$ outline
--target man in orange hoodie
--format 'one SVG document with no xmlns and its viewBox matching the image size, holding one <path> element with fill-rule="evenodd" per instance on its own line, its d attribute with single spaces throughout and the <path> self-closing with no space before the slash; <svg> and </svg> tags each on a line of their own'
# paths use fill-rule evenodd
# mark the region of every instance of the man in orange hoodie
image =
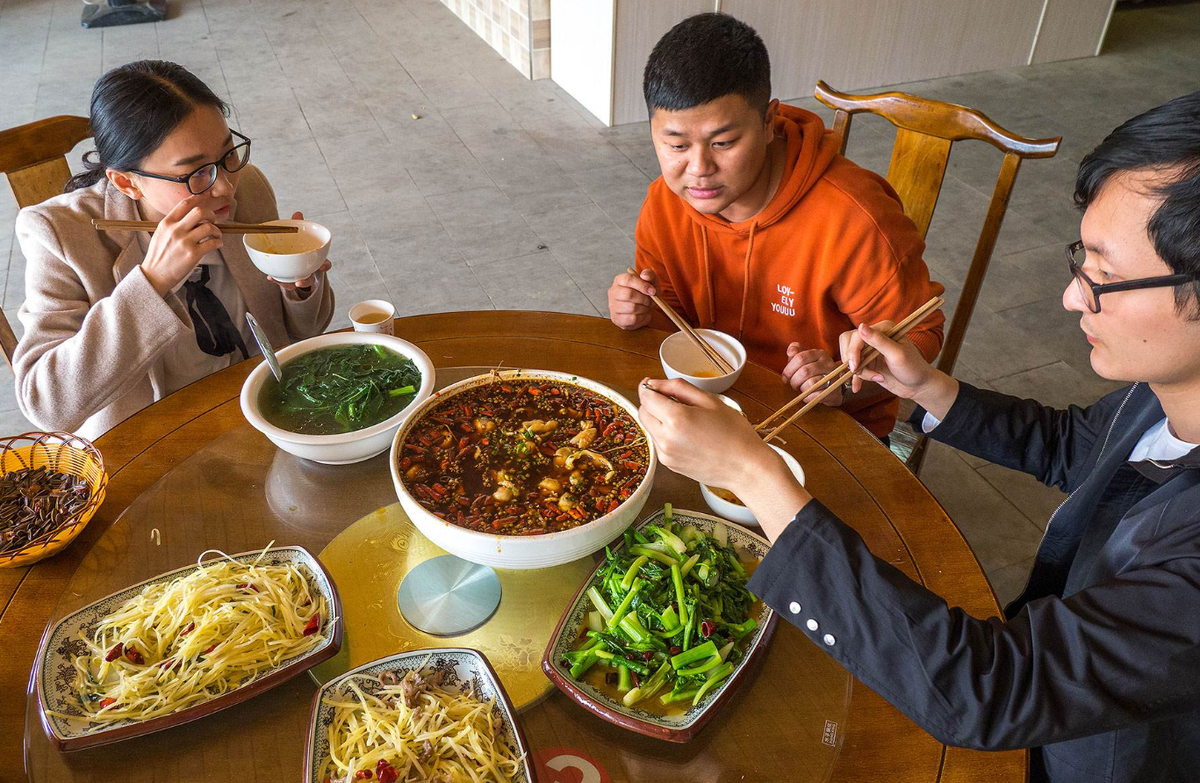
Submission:
<svg viewBox="0 0 1200 783">
<path fill-rule="evenodd" d="M 651 184 L 636 227 L 636 275 L 618 274 L 608 294 L 612 322 L 627 330 L 649 325 L 673 329 L 649 299 L 656 292 L 693 324 L 733 334 L 745 345 L 749 359 L 780 372 L 785 383 L 805 392 L 836 366 L 839 334 L 863 323 L 899 321 L 945 288 L 931 280 L 922 256 L 924 243 L 914 224 L 905 216 L 898 196 L 884 179 L 839 155 L 839 140 L 815 114 L 771 99 L 769 58 L 764 43 L 753 29 L 725 13 L 704 13 L 681 21 L 657 43 L 645 68 L 644 92 L 650 112 L 652 137 L 663 175 Z M 874 434 L 885 439 L 895 424 L 898 402 L 876 385 L 852 394 L 847 389 L 828 395 L 826 404 L 839 405 Z M 907 335 L 930 361 L 940 349 L 944 319 L 939 311 Z"/>
</svg>

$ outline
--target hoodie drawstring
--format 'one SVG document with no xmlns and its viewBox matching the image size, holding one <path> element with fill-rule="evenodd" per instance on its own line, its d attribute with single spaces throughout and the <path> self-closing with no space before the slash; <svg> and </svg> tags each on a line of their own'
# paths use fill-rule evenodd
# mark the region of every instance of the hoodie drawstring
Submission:
<svg viewBox="0 0 1200 783">
<path fill-rule="evenodd" d="M 757 222 L 757 220 L 751 224 L 749 233 L 747 249 L 744 262 L 743 287 L 743 293 L 737 338 L 739 342 L 743 342 L 743 337 L 750 284 L 750 268 Z M 710 278 L 710 291 L 711 289 L 711 276 Z"/>
<path fill-rule="evenodd" d="M 705 277 L 708 308 L 708 328 L 715 328 L 716 320 L 714 295 L 709 252 L 708 231 L 706 226 L 701 225 L 702 243 L 702 270 Z M 697 326 L 705 326 L 702 320 Z M 700 315 L 698 311 L 696 316 L 700 321 Z"/>
</svg>

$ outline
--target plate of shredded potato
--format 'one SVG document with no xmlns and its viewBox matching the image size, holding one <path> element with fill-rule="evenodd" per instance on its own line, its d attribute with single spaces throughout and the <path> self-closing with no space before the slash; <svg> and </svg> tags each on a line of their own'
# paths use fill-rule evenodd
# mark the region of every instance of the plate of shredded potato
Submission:
<svg viewBox="0 0 1200 783">
<path fill-rule="evenodd" d="M 362 780 L 396 783 L 421 780 L 430 783 L 535 783 L 527 747 L 512 705 L 485 655 L 470 648 L 437 648 L 404 652 L 368 663 L 327 682 L 314 697 L 307 740 L 305 781 L 312 783 L 346 783 Z"/>
<path fill-rule="evenodd" d="M 35 675 L 40 717 L 47 734 L 60 750 L 77 750 L 144 735 L 199 718 L 262 693 L 336 654 L 342 641 L 341 612 L 336 586 L 317 558 L 302 547 L 268 548 L 236 555 L 202 553 L 198 562 L 119 591 L 67 616 L 51 628 L 44 637 Z"/>
</svg>

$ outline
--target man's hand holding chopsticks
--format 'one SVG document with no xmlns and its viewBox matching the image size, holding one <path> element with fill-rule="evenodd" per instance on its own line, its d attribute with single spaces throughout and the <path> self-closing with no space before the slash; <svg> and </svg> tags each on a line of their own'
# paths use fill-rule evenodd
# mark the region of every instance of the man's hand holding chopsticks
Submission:
<svg viewBox="0 0 1200 783">
<path fill-rule="evenodd" d="M 933 367 L 913 344 L 905 338 L 893 340 L 886 335 L 895 325 L 887 320 L 871 326 L 862 324 L 855 330 L 844 332 L 839 339 L 842 358 L 854 373 L 852 390 L 857 393 L 865 380 L 876 383 L 897 397 L 912 400 L 938 419 L 944 418 L 958 394 L 958 381 Z"/>
</svg>

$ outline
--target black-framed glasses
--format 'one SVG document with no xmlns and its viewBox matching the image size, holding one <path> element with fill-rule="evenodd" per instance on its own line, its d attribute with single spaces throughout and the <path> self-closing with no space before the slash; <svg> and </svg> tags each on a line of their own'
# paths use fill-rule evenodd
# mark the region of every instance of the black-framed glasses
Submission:
<svg viewBox="0 0 1200 783">
<path fill-rule="evenodd" d="M 1084 244 L 1081 240 L 1066 245 L 1066 257 L 1071 273 L 1088 309 L 1093 313 L 1101 312 L 1100 295 L 1104 293 L 1165 287 L 1173 287 L 1187 283 L 1197 282 L 1198 278 L 1191 275 L 1177 274 L 1151 277 L 1105 284 L 1096 284 L 1087 276 L 1082 267 Z"/>
<path fill-rule="evenodd" d="M 185 184 L 192 195 L 202 194 L 214 185 L 217 179 L 218 167 L 223 168 L 230 173 L 240 171 L 249 161 L 251 140 L 239 132 L 231 130 L 231 134 L 240 141 L 219 160 L 204 164 L 185 176 L 171 176 L 151 173 L 135 169 L 130 171 L 141 176 Z"/>
</svg>

